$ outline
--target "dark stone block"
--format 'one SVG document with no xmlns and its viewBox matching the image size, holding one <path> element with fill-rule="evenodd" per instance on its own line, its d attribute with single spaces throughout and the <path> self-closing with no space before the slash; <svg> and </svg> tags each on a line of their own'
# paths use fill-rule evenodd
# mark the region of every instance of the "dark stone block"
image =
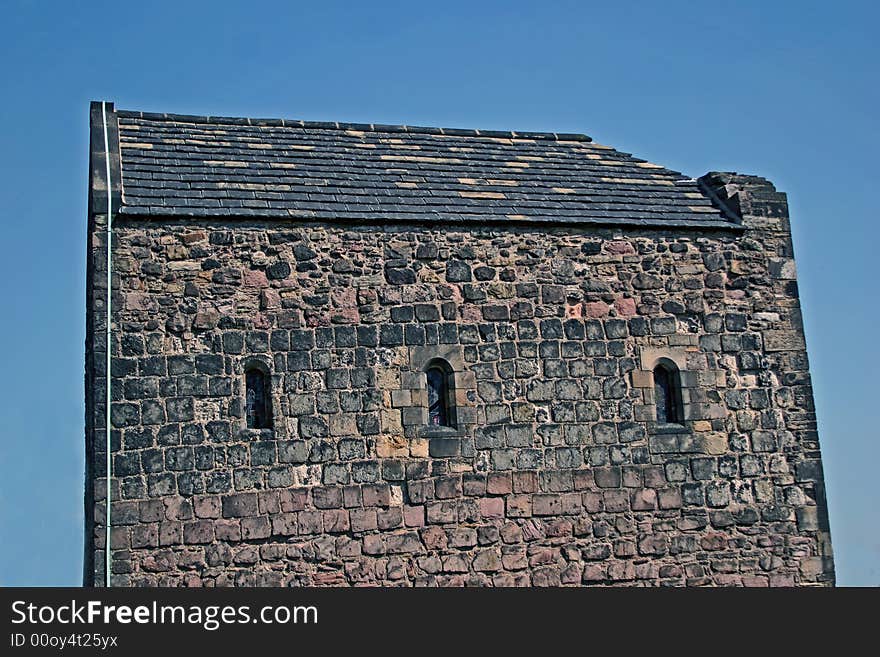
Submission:
<svg viewBox="0 0 880 657">
<path fill-rule="evenodd" d="M 425 338 L 425 329 L 423 326 L 416 324 L 406 324 L 404 334 L 405 344 L 410 345 L 424 345 L 426 341 Z"/>
<path fill-rule="evenodd" d="M 124 476 L 137 475 L 141 473 L 141 461 L 139 452 L 118 454 L 113 457 L 113 471 L 116 476 Z"/>
<path fill-rule="evenodd" d="M 437 258 L 438 254 L 438 247 L 434 244 L 419 244 L 416 250 L 416 258 L 421 259 L 426 259 L 428 260 Z"/>
<path fill-rule="evenodd" d="M 475 277 L 478 281 L 488 281 L 494 279 L 496 275 L 496 271 L 493 267 L 481 266 L 474 269 L 473 273 Z"/>
<path fill-rule="evenodd" d="M 455 457 L 459 455 L 461 451 L 461 440 L 458 438 L 431 438 L 429 441 L 429 455 L 435 458 L 442 458 Z"/>
<path fill-rule="evenodd" d="M 725 326 L 727 330 L 737 332 L 745 331 L 747 327 L 747 319 L 746 315 L 738 313 L 725 313 Z"/>
<path fill-rule="evenodd" d="M 310 354 L 306 351 L 293 351 L 288 354 L 287 361 L 287 369 L 292 372 L 305 371 L 312 369 Z"/>
<path fill-rule="evenodd" d="M 383 346 L 398 346 L 403 344 L 403 330 L 401 325 L 385 324 L 380 327 L 380 334 L 379 343 Z"/>
<path fill-rule="evenodd" d="M 564 329 L 565 337 L 571 340 L 583 340 L 586 334 L 584 324 L 582 320 L 574 319 L 569 319 L 564 322 Z"/>
<path fill-rule="evenodd" d="M 385 275 L 387 282 L 391 285 L 403 285 L 414 284 L 416 280 L 415 272 L 408 268 L 385 268 Z"/>
<path fill-rule="evenodd" d="M 276 459 L 276 445 L 275 441 L 263 441 L 250 444 L 251 457 L 250 461 L 252 465 L 271 465 L 275 463 Z"/>
<path fill-rule="evenodd" d="M 174 422 L 183 422 L 192 420 L 194 417 L 194 403 L 192 398 L 180 397 L 182 398 L 172 398 L 166 400 L 166 414 L 169 421 Z"/>
<path fill-rule="evenodd" d="M 446 280 L 451 283 L 454 282 L 470 282 L 472 279 L 472 274 L 470 266 L 465 262 L 458 260 L 449 260 L 446 264 Z"/>
<path fill-rule="evenodd" d="M 316 252 L 310 248 L 304 245 L 296 245 L 293 250 L 294 256 L 298 262 L 311 260 L 317 257 Z"/>
<path fill-rule="evenodd" d="M 166 469 L 170 470 L 188 470 L 194 467 L 193 451 L 191 447 L 174 447 L 166 449 L 165 454 Z"/>
<path fill-rule="evenodd" d="M 388 481 L 402 481 L 405 477 L 405 465 L 403 461 L 395 459 L 386 459 L 381 462 L 382 474 L 382 478 Z"/>
<path fill-rule="evenodd" d="M 167 357 L 168 374 L 173 376 L 176 375 L 195 373 L 195 362 L 192 356 L 173 355 Z"/>
<path fill-rule="evenodd" d="M 651 330 L 654 335 L 667 335 L 676 333 L 677 323 L 675 317 L 659 317 L 651 319 Z"/>
<path fill-rule="evenodd" d="M 626 320 L 618 319 L 610 319 L 606 321 L 604 326 L 606 335 L 610 339 L 626 338 L 628 334 L 628 324 Z"/>
<path fill-rule="evenodd" d="M 268 352 L 269 348 L 268 333 L 263 331 L 251 331 L 246 333 L 245 338 L 245 343 L 247 348 L 250 353 L 263 353 Z"/>
<path fill-rule="evenodd" d="M 222 336 L 223 348 L 224 352 L 227 353 L 239 354 L 243 352 L 244 346 L 244 335 L 240 332 L 235 332 L 225 331 Z"/>
<path fill-rule="evenodd" d="M 357 332 L 355 327 L 346 326 L 344 327 L 334 327 L 335 347 L 357 347 Z"/>
<path fill-rule="evenodd" d="M 269 280 L 283 280 L 290 276 L 292 271 L 290 265 L 286 262 L 278 262 L 270 265 L 266 268 L 266 275 Z"/>
<path fill-rule="evenodd" d="M 378 345 L 377 331 L 375 326 L 357 326 L 357 341 L 359 346 L 374 347 Z"/>
<path fill-rule="evenodd" d="M 272 351 L 288 351 L 290 348 L 289 331 L 281 329 L 283 330 L 273 330 L 270 335 L 270 347 Z"/>
<path fill-rule="evenodd" d="M 347 389 L 351 384 L 350 374 L 348 368 L 333 368 L 326 371 L 326 384 L 328 389 Z"/>
<path fill-rule="evenodd" d="M 315 346 L 319 348 L 332 348 L 335 343 L 334 329 L 329 327 L 322 327 L 315 329 L 314 336 Z"/>
<path fill-rule="evenodd" d="M 637 317 L 628 320 L 630 334 L 638 337 L 648 335 L 648 322 L 647 318 Z"/>
</svg>

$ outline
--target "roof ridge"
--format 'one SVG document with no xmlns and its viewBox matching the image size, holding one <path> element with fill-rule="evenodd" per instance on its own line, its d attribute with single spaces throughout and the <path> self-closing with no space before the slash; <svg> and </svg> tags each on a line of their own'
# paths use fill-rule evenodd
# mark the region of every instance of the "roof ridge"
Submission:
<svg viewBox="0 0 880 657">
<path fill-rule="evenodd" d="M 185 115 L 166 113 L 156 113 L 128 110 L 116 110 L 118 117 L 190 123 L 259 126 L 293 127 L 335 130 L 352 130 L 368 132 L 378 132 L 437 135 L 443 136 L 482 137 L 516 139 L 528 139 L 554 141 L 572 141 L 591 142 L 592 138 L 584 134 L 525 131 L 507 131 L 400 125 L 310 121 L 287 119 L 268 119 L 236 117 Z"/>
</svg>

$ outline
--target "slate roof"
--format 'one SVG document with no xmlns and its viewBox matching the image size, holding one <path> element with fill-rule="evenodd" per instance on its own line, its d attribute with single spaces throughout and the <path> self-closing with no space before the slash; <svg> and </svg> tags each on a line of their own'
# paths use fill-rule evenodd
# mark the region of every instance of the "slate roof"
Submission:
<svg viewBox="0 0 880 657">
<path fill-rule="evenodd" d="M 118 110 L 123 200 L 121 214 L 155 217 L 248 217 L 367 222 L 503 222 L 702 226 L 722 227 L 735 225 L 710 200 L 694 179 L 594 142 L 586 135 L 474 130 L 169 115 Z"/>
</svg>

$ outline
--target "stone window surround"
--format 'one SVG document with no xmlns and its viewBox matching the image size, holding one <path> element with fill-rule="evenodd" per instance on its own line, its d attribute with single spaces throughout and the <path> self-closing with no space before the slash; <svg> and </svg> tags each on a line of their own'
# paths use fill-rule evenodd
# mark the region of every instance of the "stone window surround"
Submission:
<svg viewBox="0 0 880 657">
<path fill-rule="evenodd" d="M 239 388 L 233 391 L 233 397 L 241 406 L 240 417 L 236 417 L 235 422 L 236 433 L 240 436 L 250 436 L 256 439 L 286 438 L 286 429 L 281 406 L 281 399 L 278 392 L 281 388 L 282 383 L 280 375 L 273 373 L 272 362 L 267 355 L 254 354 L 243 357 L 237 361 L 236 384 Z M 253 429 L 247 427 L 247 421 L 245 413 L 246 375 L 247 369 L 256 368 L 263 371 L 269 386 L 268 394 L 270 400 L 272 416 L 272 427 L 267 429 Z"/>
<path fill-rule="evenodd" d="M 405 436 L 409 438 L 427 438 L 429 442 L 429 453 L 434 457 L 453 457 L 461 455 L 461 439 L 471 436 L 476 420 L 476 381 L 474 373 L 467 370 L 461 345 L 432 345 L 409 347 L 409 370 L 401 373 L 401 389 L 409 392 L 411 405 L 401 408 Z M 455 422 L 455 427 L 436 427 L 428 424 L 426 369 L 438 361 L 443 361 L 451 368 L 450 404 Z"/>
<path fill-rule="evenodd" d="M 632 371 L 632 387 L 641 392 L 643 407 L 651 412 L 639 419 L 646 422 L 649 433 L 659 434 L 668 433 L 688 433 L 692 431 L 691 423 L 695 419 L 692 390 L 697 387 L 698 381 L 695 373 L 687 370 L 687 352 L 685 347 L 640 347 L 639 369 Z M 677 367 L 681 386 L 682 424 L 659 424 L 656 420 L 656 405 L 654 395 L 654 369 L 664 361 L 671 362 Z"/>
</svg>

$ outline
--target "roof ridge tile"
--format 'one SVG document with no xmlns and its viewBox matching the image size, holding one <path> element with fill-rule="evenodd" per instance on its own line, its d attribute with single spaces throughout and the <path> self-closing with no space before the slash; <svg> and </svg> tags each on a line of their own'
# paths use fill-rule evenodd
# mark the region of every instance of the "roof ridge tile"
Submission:
<svg viewBox="0 0 880 657">
<path fill-rule="evenodd" d="M 510 131 L 452 128 L 390 124 L 372 124 L 299 120 L 293 119 L 261 118 L 253 118 L 156 113 L 121 109 L 115 111 L 119 117 L 145 120 L 200 124 L 248 125 L 258 127 L 268 126 L 339 130 L 356 130 L 374 132 L 423 134 L 470 137 L 482 137 L 532 139 L 554 141 L 576 141 L 591 142 L 592 138 L 584 134 L 576 133 L 560 133 L 533 131 Z"/>
</svg>

